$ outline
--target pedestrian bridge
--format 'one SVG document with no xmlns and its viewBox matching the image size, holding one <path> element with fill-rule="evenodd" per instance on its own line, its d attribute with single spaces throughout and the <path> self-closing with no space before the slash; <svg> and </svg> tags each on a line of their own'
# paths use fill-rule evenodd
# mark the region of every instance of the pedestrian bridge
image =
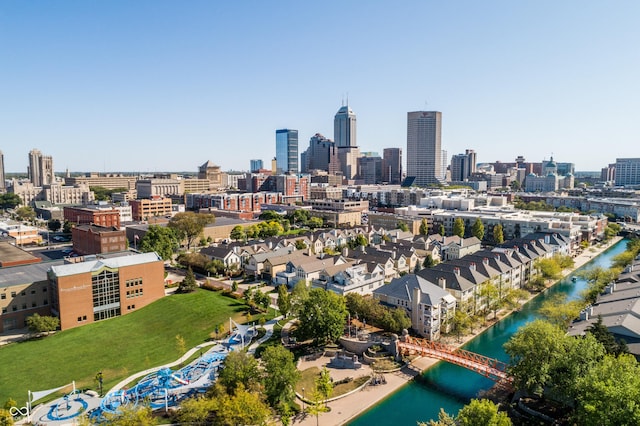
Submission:
<svg viewBox="0 0 640 426">
<path fill-rule="evenodd" d="M 507 363 L 462 349 L 456 348 L 442 343 L 405 336 L 403 341 L 401 340 L 397 341 L 398 348 L 398 352 L 405 355 L 412 354 L 417 354 L 445 361 L 465 368 L 480 374 L 496 382 L 509 383 L 513 380 L 506 372 Z"/>
</svg>

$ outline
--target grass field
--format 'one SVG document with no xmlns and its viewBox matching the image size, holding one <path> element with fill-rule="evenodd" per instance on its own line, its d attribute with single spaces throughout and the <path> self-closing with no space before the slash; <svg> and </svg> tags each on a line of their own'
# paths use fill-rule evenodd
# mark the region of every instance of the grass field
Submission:
<svg viewBox="0 0 640 426">
<path fill-rule="evenodd" d="M 57 333 L 46 338 L 8 345 L 0 348 L 0 405 L 10 397 L 17 401 L 20 407 L 26 401 L 28 389 L 34 391 L 58 387 L 75 380 L 77 388 L 95 387 L 94 378 L 98 371 L 103 371 L 105 391 L 122 379 L 136 372 L 177 360 L 180 356 L 176 336 L 180 335 L 185 341 L 187 350 L 207 340 L 217 324 L 223 323 L 227 332 L 229 316 L 240 323 L 245 321 L 244 313 L 245 307 L 242 302 L 211 291 L 200 290 L 189 294 L 181 294 L 165 297 L 146 307 L 127 315 Z"/>
</svg>

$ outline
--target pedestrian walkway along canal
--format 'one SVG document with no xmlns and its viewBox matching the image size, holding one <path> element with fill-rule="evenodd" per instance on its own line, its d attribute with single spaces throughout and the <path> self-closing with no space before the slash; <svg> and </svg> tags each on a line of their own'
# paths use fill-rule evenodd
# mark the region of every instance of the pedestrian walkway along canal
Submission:
<svg viewBox="0 0 640 426">
<path fill-rule="evenodd" d="M 480 392 L 490 389 L 494 382 L 468 370 L 445 362 L 440 362 L 424 373 L 422 383 L 411 382 L 376 405 L 349 423 L 350 426 L 379 425 L 387 424 L 415 426 L 417 421 L 426 421 L 437 418 L 440 408 L 453 415 L 472 398 L 477 397 Z M 525 305 L 521 310 L 505 318 L 463 346 L 464 349 L 507 362 L 508 358 L 503 349 L 503 345 L 521 326 L 538 318 L 538 310 L 542 303 L 550 297 L 557 294 L 566 294 L 569 300 L 579 298 L 581 291 L 586 287 L 586 281 L 579 278 L 573 283 L 571 277 L 583 270 L 598 266 L 608 268 L 614 256 L 625 251 L 627 240 L 622 240 Z"/>
</svg>

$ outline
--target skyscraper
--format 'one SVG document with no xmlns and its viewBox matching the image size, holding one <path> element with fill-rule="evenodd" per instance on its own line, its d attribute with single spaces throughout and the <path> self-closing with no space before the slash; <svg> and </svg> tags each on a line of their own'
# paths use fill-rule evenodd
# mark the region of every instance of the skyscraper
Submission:
<svg viewBox="0 0 640 426">
<path fill-rule="evenodd" d="M 51 156 L 43 156 L 39 150 L 35 149 L 29 152 L 29 164 L 28 173 L 29 179 L 34 186 L 39 187 L 46 185 L 51 185 L 54 181 L 53 161 Z"/>
<path fill-rule="evenodd" d="M 276 131 L 276 174 L 287 173 L 299 173 L 298 158 L 298 130 L 288 129 L 280 129 Z"/>
<path fill-rule="evenodd" d="M 321 134 L 317 133 L 310 138 L 309 146 L 305 152 L 301 156 L 301 169 L 303 173 L 308 173 L 313 170 L 322 170 L 332 174 L 340 171 L 340 163 L 338 157 L 338 150 L 335 144 L 332 140 L 325 137 Z"/>
<path fill-rule="evenodd" d="M 441 123 L 442 113 L 435 111 L 419 111 L 408 113 L 407 129 L 407 184 L 412 185 L 423 186 L 442 183 L 443 170 L 442 165 L 441 134 Z"/>
<path fill-rule="evenodd" d="M 2 151 L 0 151 L 0 193 L 2 193 L 6 192 L 5 174 L 4 161 L 4 157 Z"/>
<path fill-rule="evenodd" d="M 253 172 L 263 169 L 263 160 L 259 159 L 253 159 L 251 160 L 250 161 L 250 171 Z"/>
<path fill-rule="evenodd" d="M 335 143 L 338 148 L 338 152 L 342 173 L 348 179 L 352 179 L 358 174 L 358 159 L 360 156 L 360 152 L 356 142 L 356 117 L 352 109 L 347 105 L 341 107 L 336 114 L 334 118 L 334 137 Z"/>
<path fill-rule="evenodd" d="M 452 157 L 450 171 L 451 169 L 451 181 L 456 182 L 466 181 L 476 170 L 476 154 L 474 150 L 467 149 L 464 154 L 457 154 Z"/>
<path fill-rule="evenodd" d="M 385 148 L 383 151 L 383 180 L 390 184 L 400 184 L 402 177 L 402 152 L 401 148 Z"/>
</svg>

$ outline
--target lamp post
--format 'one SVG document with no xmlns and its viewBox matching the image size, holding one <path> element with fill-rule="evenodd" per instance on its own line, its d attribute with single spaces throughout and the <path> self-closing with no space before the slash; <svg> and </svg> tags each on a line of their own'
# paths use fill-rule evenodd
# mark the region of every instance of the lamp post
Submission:
<svg viewBox="0 0 640 426">
<path fill-rule="evenodd" d="M 305 389 L 303 386 L 302 391 L 302 395 L 303 395 L 302 399 L 303 409 L 302 411 L 304 416 L 305 410 Z"/>
</svg>

